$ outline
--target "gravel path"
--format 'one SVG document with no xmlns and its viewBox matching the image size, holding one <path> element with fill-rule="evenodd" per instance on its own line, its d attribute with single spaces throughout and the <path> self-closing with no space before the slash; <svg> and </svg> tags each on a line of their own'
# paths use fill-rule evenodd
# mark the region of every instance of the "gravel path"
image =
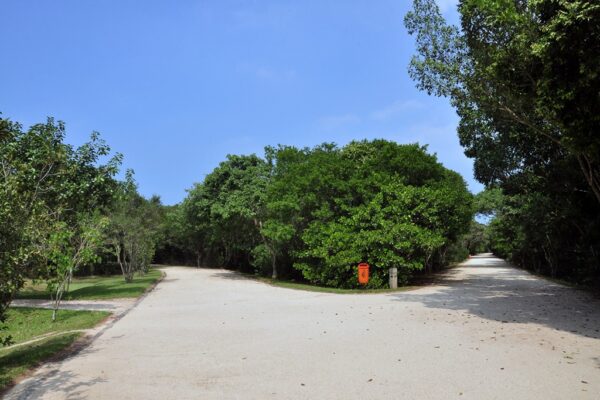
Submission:
<svg viewBox="0 0 600 400">
<path fill-rule="evenodd" d="M 167 276 L 148 296 L 77 355 L 58 363 L 49 364 L 6 394 L 9 399 L 392 399 L 598 399 L 600 395 L 600 302 L 582 292 L 563 287 L 512 268 L 494 257 L 477 257 L 450 271 L 442 283 L 414 291 L 371 295 L 341 295 L 290 290 L 259 283 L 227 271 L 173 267 L 165 269 Z"/>
</svg>

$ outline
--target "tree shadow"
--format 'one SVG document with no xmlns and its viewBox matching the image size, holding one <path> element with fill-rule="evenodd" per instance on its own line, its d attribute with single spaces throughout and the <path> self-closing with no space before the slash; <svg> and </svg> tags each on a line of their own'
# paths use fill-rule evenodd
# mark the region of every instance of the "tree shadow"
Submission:
<svg viewBox="0 0 600 400">
<path fill-rule="evenodd" d="M 170 283 L 175 282 L 181 280 L 178 278 L 166 277 L 161 280 L 161 284 L 168 283 Z"/>
<path fill-rule="evenodd" d="M 550 282 L 514 268 L 502 260 L 488 256 L 481 256 L 472 258 L 461 267 L 450 270 L 440 276 L 439 285 L 431 290 L 398 293 L 390 295 L 400 302 L 417 302 L 431 308 L 464 311 L 482 318 L 504 323 L 537 324 L 591 338 L 600 338 L 600 301 L 589 293 Z"/>
<path fill-rule="evenodd" d="M 211 274 L 210 276 L 224 279 L 228 280 L 241 281 L 255 280 L 255 279 L 254 275 L 247 275 L 234 271 L 227 271 L 221 270 Z"/>
<path fill-rule="evenodd" d="M 0 376 L 7 377 L 7 372 L 16 367 L 21 368 L 25 371 L 35 368 L 47 363 L 58 363 L 79 354 L 83 355 L 93 353 L 93 349 L 88 346 L 93 341 L 91 337 L 80 338 L 71 343 L 80 334 L 72 333 L 51 338 L 42 342 L 18 348 L 3 356 L 0 366 Z M 35 399 L 40 398 L 42 394 L 49 392 L 63 392 L 66 399 L 81 399 L 86 398 L 83 392 L 85 388 L 106 380 L 97 378 L 85 381 L 75 374 L 69 371 L 60 371 L 56 369 L 37 373 L 33 372 L 33 377 L 15 385 L 11 382 L 1 382 L 5 387 L 0 395 L 4 399 Z M 26 372 L 25 377 L 31 373 Z"/>
<path fill-rule="evenodd" d="M 37 399 L 48 393 L 61 393 L 65 399 L 74 400 L 87 399 L 86 389 L 94 385 L 107 382 L 106 379 L 98 377 L 91 379 L 85 380 L 80 376 L 70 371 L 63 371 L 55 369 L 33 380 L 30 380 L 21 384 L 8 393 L 6 399 L 22 400 Z"/>
</svg>

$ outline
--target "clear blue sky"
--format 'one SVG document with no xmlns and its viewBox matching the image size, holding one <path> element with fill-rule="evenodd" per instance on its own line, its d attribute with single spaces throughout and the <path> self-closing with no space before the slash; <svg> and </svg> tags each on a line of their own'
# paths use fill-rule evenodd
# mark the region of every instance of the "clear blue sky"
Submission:
<svg viewBox="0 0 600 400">
<path fill-rule="evenodd" d="M 265 145 L 287 144 L 308 147 L 324 142 L 346 143 L 353 139 L 383 138 L 403 143 L 420 142 L 436 153 L 442 163 L 463 175 L 474 193 L 482 189 L 472 176 L 472 162 L 464 156 L 456 135 L 457 116 L 446 100 L 434 98 L 416 90 L 406 71 L 413 49 L 413 41 L 402 25 L 410 0 L 347 1 L 281 1 L 155 1 L 9 0 L 2 3 L 0 35 L 0 112 L 26 126 L 52 116 L 67 123 L 68 143 L 82 144 L 93 130 L 99 131 L 115 151 L 125 154 L 124 168 L 134 168 L 142 195 L 159 194 L 167 205 L 180 202 L 194 182 L 200 181 L 228 154 L 261 153 Z M 438 0 L 449 20 L 456 21 L 456 0 Z"/>
</svg>

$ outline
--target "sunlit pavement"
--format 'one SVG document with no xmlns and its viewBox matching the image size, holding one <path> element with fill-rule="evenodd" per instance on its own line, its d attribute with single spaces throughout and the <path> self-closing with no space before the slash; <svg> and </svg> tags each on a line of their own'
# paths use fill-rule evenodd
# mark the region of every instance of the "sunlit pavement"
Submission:
<svg viewBox="0 0 600 400">
<path fill-rule="evenodd" d="M 600 302 L 585 293 L 552 283 L 512 268 L 500 260 L 487 255 L 475 257 L 448 272 L 440 284 L 412 291 L 370 295 L 341 295 L 298 291 L 268 286 L 220 269 L 166 268 L 167 277 L 144 300 L 78 354 L 64 361 L 47 365 L 8 394 L 6 398 L 41 399 L 441 399 L 598 399 L 600 395 Z"/>
</svg>

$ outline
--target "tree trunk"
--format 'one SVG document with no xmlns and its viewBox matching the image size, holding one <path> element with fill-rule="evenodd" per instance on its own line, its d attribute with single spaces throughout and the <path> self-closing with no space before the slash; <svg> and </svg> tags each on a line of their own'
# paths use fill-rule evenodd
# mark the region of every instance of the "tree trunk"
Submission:
<svg viewBox="0 0 600 400">
<path fill-rule="evenodd" d="M 124 254 L 122 254 L 123 250 L 120 244 L 116 244 L 115 247 L 115 253 L 117 257 L 117 260 L 119 264 L 124 278 L 127 283 L 127 270 L 126 272 L 127 267 Z"/>
<path fill-rule="evenodd" d="M 57 312 L 60 306 L 61 301 L 63 295 L 65 291 L 69 292 L 68 291 L 72 277 L 73 269 L 69 269 L 66 274 L 66 275 L 62 281 L 57 287 L 53 303 L 53 307 L 52 320 L 54 322 L 56 318 Z"/>
<path fill-rule="evenodd" d="M 278 275 L 277 270 L 276 260 L 276 256 L 274 252 L 272 251 L 271 250 L 272 262 L 272 279 L 277 279 Z"/>
<path fill-rule="evenodd" d="M 598 202 L 600 202 L 600 179 L 592 161 L 585 155 L 578 155 L 577 158 L 584 176 L 588 184 L 592 190 Z"/>
</svg>

